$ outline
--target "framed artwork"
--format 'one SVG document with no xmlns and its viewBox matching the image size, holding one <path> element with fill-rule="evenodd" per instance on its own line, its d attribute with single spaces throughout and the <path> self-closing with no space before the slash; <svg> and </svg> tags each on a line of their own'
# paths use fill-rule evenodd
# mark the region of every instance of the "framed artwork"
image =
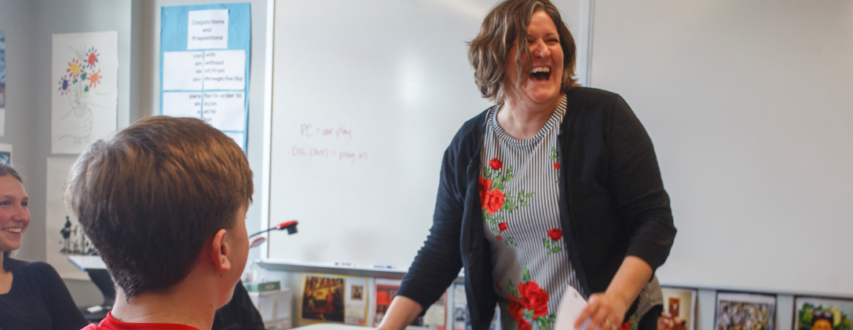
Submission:
<svg viewBox="0 0 853 330">
<path fill-rule="evenodd" d="M 794 303 L 794 313 L 793 330 L 851 330 L 851 317 L 853 317 L 853 299 L 835 299 L 815 297 L 796 296 Z"/>
<path fill-rule="evenodd" d="M 300 324 L 307 324 L 331 322 L 358 325 L 366 325 L 369 292 L 364 292 L 369 278 L 338 275 L 305 273 L 300 275 L 298 301 L 298 320 Z"/>
<path fill-rule="evenodd" d="M 658 330 L 695 330 L 695 323 L 696 303 L 698 294 L 697 290 L 693 289 L 670 287 L 662 287 L 663 301 L 664 308 L 662 314 L 658 319 Z"/>
<path fill-rule="evenodd" d="M 724 292 L 717 291 L 714 330 L 734 330 L 747 329 L 774 330 L 775 326 L 775 319 L 776 299 L 776 295 L 769 295 L 746 293 Z"/>
</svg>

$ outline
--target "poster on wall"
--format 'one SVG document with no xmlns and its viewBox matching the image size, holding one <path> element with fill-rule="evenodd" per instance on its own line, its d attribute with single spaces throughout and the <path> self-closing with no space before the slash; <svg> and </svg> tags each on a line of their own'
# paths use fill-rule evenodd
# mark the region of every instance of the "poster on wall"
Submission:
<svg viewBox="0 0 853 330">
<path fill-rule="evenodd" d="M 298 300 L 297 304 L 298 312 L 298 320 L 301 325 L 317 323 L 342 323 L 356 325 L 366 325 L 369 302 L 369 295 L 368 278 L 340 275 L 306 273 L 300 275 Z"/>
<path fill-rule="evenodd" d="M 88 279 L 88 275 L 71 264 L 68 260 L 68 256 L 79 255 L 97 255 L 96 250 L 84 232 L 70 208 L 65 205 L 65 191 L 69 172 L 76 158 L 72 157 L 47 157 L 46 212 L 46 223 L 45 227 L 46 239 L 46 261 L 54 267 L 62 278 L 69 279 Z"/>
<path fill-rule="evenodd" d="M 0 163 L 7 165 L 12 165 L 12 149 L 14 147 L 10 144 L 6 144 L 0 143 Z"/>
<path fill-rule="evenodd" d="M 795 313 L 794 311 L 795 320 L 793 324 L 793 330 L 851 330 L 851 317 L 853 317 L 853 300 L 845 299 L 832 299 L 824 298 L 796 296 L 794 303 Z"/>
<path fill-rule="evenodd" d="M 392 300 L 396 295 L 402 283 L 402 279 L 378 278 L 374 278 L 372 285 L 372 292 L 374 292 L 374 299 L 370 309 L 370 316 L 373 327 L 378 327 L 387 312 Z M 423 315 L 416 318 L 408 328 L 413 329 L 446 330 L 448 307 L 448 294 L 446 290 L 437 302 L 431 305 Z"/>
<path fill-rule="evenodd" d="M 51 102 L 51 153 L 56 154 L 79 154 L 90 143 L 116 132 L 117 111 L 118 39 L 116 31 L 109 32 L 58 34 L 52 35 Z"/>
<path fill-rule="evenodd" d="M 0 31 L 0 136 L 4 136 L 5 132 L 5 127 L 6 89 L 6 79 L 5 44 L 5 35 L 3 31 Z"/>
<path fill-rule="evenodd" d="M 199 118 L 224 132 L 246 150 L 248 123 L 248 96 L 250 69 L 251 31 L 251 15 L 249 3 L 161 7 L 161 11 L 160 80 L 160 115 Z"/>
<path fill-rule="evenodd" d="M 776 295 L 768 295 L 744 293 L 717 292 L 715 320 L 714 330 L 747 329 L 775 330 L 775 319 Z"/>
<path fill-rule="evenodd" d="M 694 322 L 695 318 L 696 304 L 698 293 L 696 289 L 689 289 L 669 287 L 662 287 L 663 302 L 664 308 L 661 315 L 658 319 L 658 330 L 695 330 Z"/>
</svg>

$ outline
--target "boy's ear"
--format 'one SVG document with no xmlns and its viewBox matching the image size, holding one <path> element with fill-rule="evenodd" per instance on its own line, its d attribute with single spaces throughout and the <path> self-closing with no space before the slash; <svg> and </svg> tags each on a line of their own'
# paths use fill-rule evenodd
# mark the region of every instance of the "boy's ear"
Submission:
<svg viewBox="0 0 853 330">
<path fill-rule="evenodd" d="M 227 232 L 225 229 L 220 229 L 215 234 L 211 242 L 210 256 L 213 262 L 214 267 L 216 270 L 223 271 L 229 270 L 232 268 L 229 258 L 231 252 L 230 249 L 231 247 L 226 243 L 225 236 Z"/>
</svg>

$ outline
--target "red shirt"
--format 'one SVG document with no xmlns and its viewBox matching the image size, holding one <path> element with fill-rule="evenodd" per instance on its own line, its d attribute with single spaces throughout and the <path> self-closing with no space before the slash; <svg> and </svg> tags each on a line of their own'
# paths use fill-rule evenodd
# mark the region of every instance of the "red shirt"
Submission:
<svg viewBox="0 0 853 330">
<path fill-rule="evenodd" d="M 99 325 L 90 325 L 80 330 L 147 330 L 151 329 L 162 330 L 199 330 L 196 328 L 184 325 L 174 324 L 152 323 L 130 323 L 119 321 L 113 318 L 109 312 L 106 317 L 101 321 Z"/>
</svg>

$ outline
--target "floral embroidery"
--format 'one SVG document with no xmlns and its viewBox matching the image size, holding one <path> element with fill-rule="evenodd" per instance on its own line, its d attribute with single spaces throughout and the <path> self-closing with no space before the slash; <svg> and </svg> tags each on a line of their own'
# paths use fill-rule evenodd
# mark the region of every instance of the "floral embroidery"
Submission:
<svg viewBox="0 0 853 330">
<path fill-rule="evenodd" d="M 560 165 L 558 161 L 559 155 L 557 151 L 556 147 L 551 147 L 551 153 L 549 157 L 549 159 L 555 161 L 553 164 L 553 168 L 558 171 L 560 167 Z M 554 182 L 558 184 L 559 184 L 559 179 Z"/>
<path fill-rule="evenodd" d="M 484 219 L 489 225 L 490 231 L 496 235 L 496 239 L 503 240 L 507 245 L 517 246 L 513 236 L 497 235 L 508 229 L 508 224 L 502 215 L 496 214 L 500 211 L 505 211 L 509 213 L 515 210 L 520 206 L 527 207 L 528 203 L 526 199 L 531 197 L 536 193 L 526 193 L 522 188 L 515 197 L 511 196 L 507 196 L 504 192 L 506 188 L 505 184 L 514 178 L 512 165 L 507 169 L 505 173 L 501 172 L 503 163 L 497 158 L 493 158 L 484 169 L 484 175 L 479 178 L 479 194 L 484 214 Z"/>
<path fill-rule="evenodd" d="M 502 163 L 498 158 L 494 158 L 490 161 L 489 162 L 489 166 L 493 169 L 497 170 L 501 168 L 502 167 Z"/>
<path fill-rule="evenodd" d="M 562 232 L 559 228 L 554 228 L 547 231 L 547 237 L 543 238 L 543 246 L 547 249 L 549 253 L 558 253 L 562 251 L 562 246 L 557 245 L 557 241 L 559 241 L 562 237 Z"/>
<path fill-rule="evenodd" d="M 533 329 L 531 323 L 535 323 L 539 330 L 551 330 L 555 321 L 555 315 L 548 313 L 548 306 L 549 296 L 547 292 L 539 286 L 537 282 L 530 279 L 530 272 L 526 266 L 523 271 L 522 281 L 516 289 L 511 280 L 508 280 L 508 291 L 507 298 L 510 303 L 508 309 L 509 315 L 516 321 L 518 330 L 529 330 Z"/>
</svg>

